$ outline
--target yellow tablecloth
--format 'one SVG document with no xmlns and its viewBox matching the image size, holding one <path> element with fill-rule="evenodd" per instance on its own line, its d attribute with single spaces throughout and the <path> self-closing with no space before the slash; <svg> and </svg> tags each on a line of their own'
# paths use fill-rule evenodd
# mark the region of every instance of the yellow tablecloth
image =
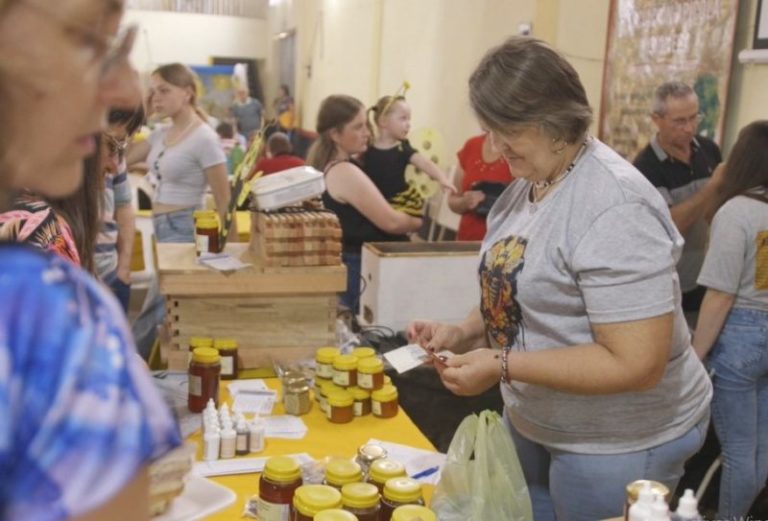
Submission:
<svg viewBox="0 0 768 521">
<path fill-rule="evenodd" d="M 355 419 L 349 424 L 335 424 L 328 421 L 320 410 L 317 402 L 313 401 L 310 413 L 301 417 L 308 428 L 307 434 L 302 440 L 266 439 L 265 452 L 250 456 L 267 456 L 298 453 L 305 452 L 318 459 L 328 456 L 353 457 L 356 453 L 358 447 L 373 438 L 433 451 L 434 447 L 415 425 L 402 409 L 395 417 L 388 419 L 380 419 L 370 415 Z M 209 520 L 236 520 L 240 518 L 246 500 L 258 492 L 258 482 L 259 474 L 246 474 L 244 475 L 213 477 L 212 480 L 234 491 L 237 495 L 237 501 L 227 509 L 205 519 Z M 188 439 L 198 442 L 198 461 L 202 455 L 202 446 L 199 432 Z M 274 378 L 264 380 L 270 388 L 279 389 L 279 381 Z M 277 402 L 273 411 L 275 415 L 285 414 L 282 404 Z M 426 500 L 431 497 L 432 486 L 424 486 Z M 229 395 L 224 390 L 222 398 L 229 402 Z"/>
</svg>

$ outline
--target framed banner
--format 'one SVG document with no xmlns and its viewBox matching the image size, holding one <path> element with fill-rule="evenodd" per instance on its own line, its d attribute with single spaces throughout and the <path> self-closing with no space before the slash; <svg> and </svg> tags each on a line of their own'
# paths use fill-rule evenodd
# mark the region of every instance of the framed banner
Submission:
<svg viewBox="0 0 768 521">
<path fill-rule="evenodd" d="M 756 15 L 756 20 L 753 44 L 753 48 L 758 49 L 768 49 L 768 3 L 763 0 L 758 0 Z"/>
<path fill-rule="evenodd" d="M 691 85 L 697 93 L 703 117 L 699 127 L 699 133 L 720 143 L 725 119 L 725 110 L 738 8 L 737 0 L 611 0 L 599 128 L 599 137 L 627 159 L 632 160 L 649 141 L 655 131 L 650 115 L 654 91 L 663 82 L 673 80 L 682 81 Z"/>
</svg>

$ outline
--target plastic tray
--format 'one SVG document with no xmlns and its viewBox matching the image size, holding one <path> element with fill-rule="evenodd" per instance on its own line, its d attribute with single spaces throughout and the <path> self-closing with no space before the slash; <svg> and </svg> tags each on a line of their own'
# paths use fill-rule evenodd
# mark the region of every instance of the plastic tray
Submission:
<svg viewBox="0 0 768 521">
<path fill-rule="evenodd" d="M 251 187 L 252 198 L 257 208 L 261 210 L 272 210 L 295 204 L 322 194 L 325 189 L 323 174 L 314 168 L 307 166 L 293 168 L 257 179 Z"/>
</svg>

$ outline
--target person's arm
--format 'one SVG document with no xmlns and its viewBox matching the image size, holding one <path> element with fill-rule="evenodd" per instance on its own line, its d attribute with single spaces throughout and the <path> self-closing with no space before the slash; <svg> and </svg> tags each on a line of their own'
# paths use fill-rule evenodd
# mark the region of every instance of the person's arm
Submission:
<svg viewBox="0 0 768 521">
<path fill-rule="evenodd" d="M 332 168 L 326 175 L 326 187 L 331 196 L 339 202 L 350 204 L 365 216 L 378 228 L 387 233 L 394 234 L 402 234 L 418 230 L 422 224 L 422 220 L 395 210 L 389 205 L 373 182 L 357 167 L 350 163 L 341 163 Z"/>
<path fill-rule="evenodd" d="M 671 349 L 673 320 L 673 315 L 669 313 L 660 316 L 636 321 L 607 324 L 597 324 L 593 326 L 594 343 L 536 351 L 510 351 L 507 356 L 508 379 L 541 386 L 559 391 L 577 394 L 612 394 L 653 389 L 663 377 Z M 446 387 L 457 395 L 474 395 L 479 394 L 497 384 L 501 378 L 501 354 L 498 350 L 479 349 L 467 353 L 448 358 L 444 367 L 436 366 Z"/>
<path fill-rule="evenodd" d="M 134 479 L 105 504 L 86 514 L 73 518 L 73 521 L 140 521 L 149 519 L 149 479 L 148 470 L 145 465 L 139 471 Z"/>
<path fill-rule="evenodd" d="M 462 193 L 462 184 L 464 173 L 462 166 L 458 165 L 454 177 L 454 188 L 455 192 L 448 194 L 448 206 L 454 213 L 463 214 L 476 208 L 485 198 L 485 194 L 481 191 L 471 190 Z"/>
<path fill-rule="evenodd" d="M 735 295 L 720 291 L 708 288 L 701 305 L 692 344 L 697 355 L 700 359 L 704 359 L 714 344 L 722 328 L 735 300 Z"/>
<path fill-rule="evenodd" d="M 115 218 L 118 230 L 117 237 L 117 247 L 118 255 L 117 276 L 123 283 L 130 284 L 130 272 L 134 241 L 135 237 L 135 218 L 133 209 L 130 204 L 125 204 L 115 208 Z"/>
<path fill-rule="evenodd" d="M 419 153 L 414 153 L 410 159 L 410 163 L 428 175 L 432 179 L 439 183 L 443 189 L 452 194 L 458 192 L 446 174 L 433 162 Z"/>
<path fill-rule="evenodd" d="M 225 163 L 221 163 L 207 168 L 204 171 L 208 184 L 211 188 L 216 206 L 216 209 L 223 225 L 227 213 L 230 200 L 232 196 L 228 179 L 227 167 Z"/>
<path fill-rule="evenodd" d="M 670 207 L 670 212 L 673 220 L 680 233 L 684 235 L 693 224 L 711 214 L 718 201 L 718 192 L 722 182 L 724 167 L 724 163 L 721 163 L 714 171 L 712 175 L 705 185 L 698 191 L 690 197 L 679 203 Z"/>
<path fill-rule="evenodd" d="M 132 170 L 134 165 L 136 164 L 145 162 L 150 151 L 151 145 L 148 140 L 145 140 L 140 142 L 131 144 L 126 151 L 125 160 L 129 171 Z"/>
</svg>

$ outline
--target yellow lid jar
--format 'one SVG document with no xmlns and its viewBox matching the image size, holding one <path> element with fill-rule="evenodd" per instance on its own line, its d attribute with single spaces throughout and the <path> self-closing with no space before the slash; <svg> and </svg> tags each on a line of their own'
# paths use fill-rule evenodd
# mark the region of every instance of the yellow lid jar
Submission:
<svg viewBox="0 0 768 521">
<path fill-rule="evenodd" d="M 333 384 L 331 379 L 322 378 L 315 376 L 314 383 L 314 387 L 313 392 L 315 401 L 321 402 L 321 391 L 323 386 L 327 383 Z M 320 408 L 323 410 L 323 407 Z"/>
<path fill-rule="evenodd" d="M 358 385 L 357 384 L 357 369 L 358 359 L 353 355 L 338 355 L 333 362 L 333 382 L 337 385 L 344 388 Z"/>
<path fill-rule="evenodd" d="M 315 373 L 317 377 L 327 379 L 333 379 L 333 362 L 336 356 L 340 355 L 340 350 L 335 347 L 321 347 L 316 352 L 315 358 L 316 366 Z"/>
<path fill-rule="evenodd" d="M 367 346 L 361 346 L 353 349 L 351 354 L 361 360 L 365 358 L 372 357 L 376 357 L 376 351 L 374 348 Z"/>
<path fill-rule="evenodd" d="M 351 483 L 362 481 L 362 470 L 359 464 L 350 460 L 342 458 L 336 458 L 328 462 L 325 469 L 325 483 L 330 486 L 340 489 L 345 485 Z"/>
<path fill-rule="evenodd" d="M 359 521 L 357 517 L 353 514 L 344 510 L 338 509 L 331 509 L 320 512 L 314 517 L 314 521 Z"/>
<path fill-rule="evenodd" d="M 344 485 L 341 490 L 343 509 L 352 513 L 357 517 L 359 521 L 378 521 L 380 509 L 380 497 L 377 487 L 369 483 L 363 483 L 358 482 Z"/>
<path fill-rule="evenodd" d="M 437 517 L 433 511 L 426 507 L 418 505 L 406 505 L 397 508 L 393 513 L 391 520 L 394 521 L 437 521 Z"/>
<path fill-rule="evenodd" d="M 392 385 L 384 385 L 381 389 L 373 391 L 371 395 L 372 401 L 372 411 L 375 416 L 381 418 L 390 418 L 395 416 L 399 410 L 398 401 L 398 390 Z"/>
<path fill-rule="evenodd" d="M 263 518 L 274 519 L 288 519 L 295 492 L 302 484 L 302 478 L 299 465 L 293 458 L 286 456 L 276 456 L 268 459 L 259 480 L 259 490 L 258 511 L 265 514 Z"/>
<path fill-rule="evenodd" d="M 304 485 L 296 489 L 293 499 L 293 505 L 295 514 L 294 521 L 312 521 L 317 513 L 326 510 L 341 507 L 341 493 L 334 488 L 324 485 Z"/>
<path fill-rule="evenodd" d="M 385 483 L 390 479 L 406 476 L 406 470 L 404 465 L 397 461 L 386 458 L 374 460 L 369 469 L 369 476 L 368 481 L 373 484 L 376 485 L 380 492 L 383 491 Z"/>
<path fill-rule="evenodd" d="M 221 358 L 221 363 L 222 367 L 221 372 L 221 378 L 224 380 L 236 379 L 239 372 L 238 355 L 238 341 L 234 338 L 216 338 L 213 342 L 213 347 L 219 351 Z"/>
<path fill-rule="evenodd" d="M 364 416 L 371 413 L 371 393 L 367 390 L 356 387 L 350 387 L 348 390 L 354 399 L 353 410 L 355 416 Z"/>
<path fill-rule="evenodd" d="M 384 364 L 382 360 L 376 357 L 370 357 L 359 360 L 358 365 L 358 380 L 357 385 L 361 388 L 369 390 L 376 390 L 381 389 L 384 385 Z"/>
<path fill-rule="evenodd" d="M 392 478 L 386 481 L 382 495 L 381 517 L 385 519 L 389 519 L 396 508 L 400 506 L 412 504 L 419 505 L 424 505 L 422 490 L 421 484 L 415 480 L 408 477 L 402 476 L 403 477 Z"/>
<path fill-rule="evenodd" d="M 328 402 L 326 415 L 327 419 L 333 423 L 350 423 L 354 417 L 354 409 L 353 407 L 354 401 L 351 394 L 347 391 L 342 389 L 330 392 L 327 398 Z"/>
<path fill-rule="evenodd" d="M 339 391 L 344 390 L 332 382 L 334 381 L 325 381 L 321 386 L 319 405 L 322 412 L 326 414 L 328 413 L 328 398 L 329 394 Z"/>
</svg>

